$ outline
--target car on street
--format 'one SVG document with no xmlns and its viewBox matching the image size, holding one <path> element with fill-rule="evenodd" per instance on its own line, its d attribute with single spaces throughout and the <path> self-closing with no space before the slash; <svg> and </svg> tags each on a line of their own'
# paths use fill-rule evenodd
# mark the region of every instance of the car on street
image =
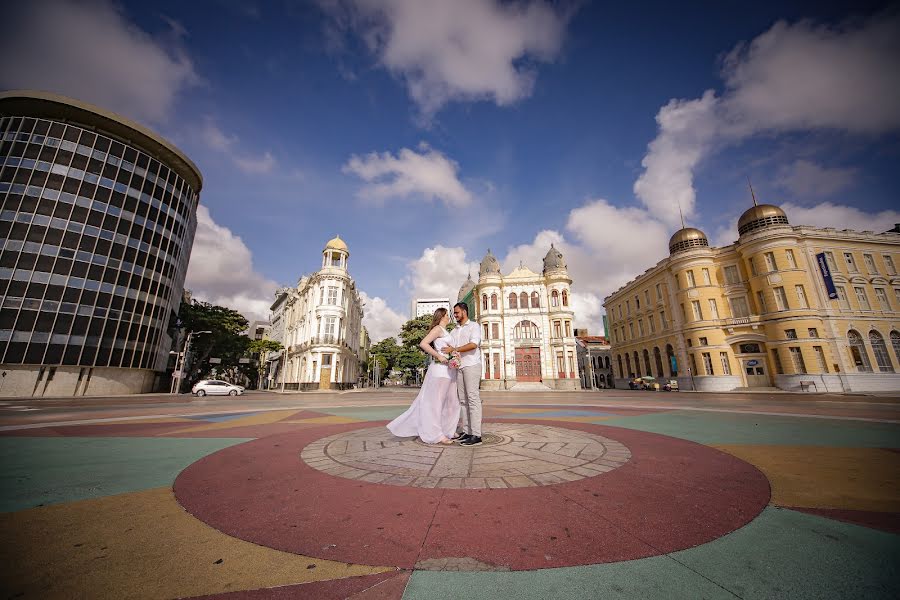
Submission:
<svg viewBox="0 0 900 600">
<path fill-rule="evenodd" d="M 214 395 L 226 395 L 235 396 L 244 394 L 244 387 L 236 385 L 220 380 L 201 380 L 194 385 L 192 389 L 192 394 L 199 396 Z"/>
<path fill-rule="evenodd" d="M 663 391 L 679 391 L 679 387 L 677 379 L 669 379 L 663 386 Z"/>
</svg>

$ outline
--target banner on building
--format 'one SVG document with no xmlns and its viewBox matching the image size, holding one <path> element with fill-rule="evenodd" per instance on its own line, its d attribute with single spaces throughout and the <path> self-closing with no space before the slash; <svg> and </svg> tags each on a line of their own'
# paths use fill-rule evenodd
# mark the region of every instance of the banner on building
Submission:
<svg viewBox="0 0 900 600">
<path fill-rule="evenodd" d="M 835 287 L 830 268 L 826 259 L 825 252 L 816 255 L 816 257 L 823 280 L 828 294 L 828 298 L 833 300 L 839 298 Z"/>
</svg>

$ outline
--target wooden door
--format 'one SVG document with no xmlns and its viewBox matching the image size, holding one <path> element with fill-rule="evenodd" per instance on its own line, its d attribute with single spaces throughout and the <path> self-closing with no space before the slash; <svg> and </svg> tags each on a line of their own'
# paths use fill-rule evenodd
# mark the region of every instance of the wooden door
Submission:
<svg viewBox="0 0 900 600">
<path fill-rule="evenodd" d="M 516 348 L 515 360 L 516 362 L 516 380 L 522 382 L 539 382 L 541 379 L 541 359 L 540 348 L 536 347 L 530 347 L 528 348 Z"/>
<path fill-rule="evenodd" d="M 330 389 L 331 369 L 330 367 L 325 367 L 323 366 L 320 371 L 320 389 Z"/>
</svg>

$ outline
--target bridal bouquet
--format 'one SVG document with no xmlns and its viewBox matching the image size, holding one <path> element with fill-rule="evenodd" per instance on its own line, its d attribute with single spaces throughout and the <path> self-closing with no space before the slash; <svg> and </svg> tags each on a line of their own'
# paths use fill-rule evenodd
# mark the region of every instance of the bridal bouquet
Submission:
<svg viewBox="0 0 900 600">
<path fill-rule="evenodd" d="M 448 367 L 455 369 L 459 369 L 460 365 L 460 357 L 459 353 L 454 351 L 448 356 L 449 358 Z"/>
</svg>

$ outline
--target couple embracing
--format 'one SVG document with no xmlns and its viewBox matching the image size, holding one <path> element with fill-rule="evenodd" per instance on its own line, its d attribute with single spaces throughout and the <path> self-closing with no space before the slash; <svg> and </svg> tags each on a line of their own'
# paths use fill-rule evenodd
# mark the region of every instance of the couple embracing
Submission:
<svg viewBox="0 0 900 600">
<path fill-rule="evenodd" d="M 450 316 L 446 308 L 439 308 L 435 311 L 429 331 L 419 346 L 434 359 L 427 371 L 419 393 L 409 409 L 386 426 L 397 437 L 418 436 L 424 443 L 449 445 L 456 442 L 463 446 L 476 446 L 482 443 L 481 435 L 482 407 L 479 390 L 482 370 L 480 349 L 481 335 L 480 326 L 468 319 L 468 306 L 460 301 L 453 308 L 453 316 L 459 325 L 450 333 L 446 328 L 450 321 Z M 461 431 L 456 426 L 461 422 Z"/>
</svg>

